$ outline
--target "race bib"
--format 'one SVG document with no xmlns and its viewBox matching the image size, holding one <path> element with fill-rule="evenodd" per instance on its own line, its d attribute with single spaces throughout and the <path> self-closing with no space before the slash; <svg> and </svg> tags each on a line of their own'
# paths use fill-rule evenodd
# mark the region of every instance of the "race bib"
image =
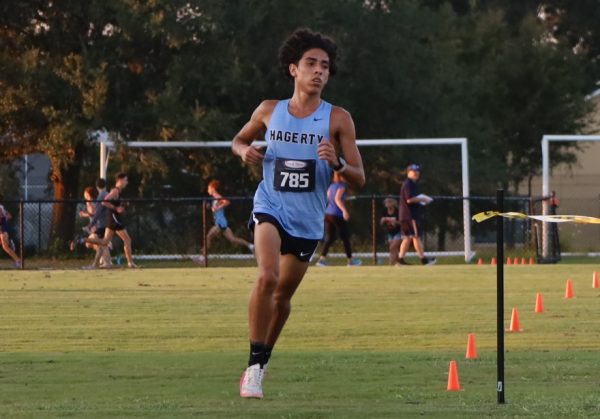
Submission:
<svg viewBox="0 0 600 419">
<path fill-rule="evenodd" d="M 275 166 L 274 189 L 278 191 L 293 192 L 312 192 L 315 188 L 315 170 L 316 164 L 315 160 L 303 160 L 276 158 Z"/>
</svg>

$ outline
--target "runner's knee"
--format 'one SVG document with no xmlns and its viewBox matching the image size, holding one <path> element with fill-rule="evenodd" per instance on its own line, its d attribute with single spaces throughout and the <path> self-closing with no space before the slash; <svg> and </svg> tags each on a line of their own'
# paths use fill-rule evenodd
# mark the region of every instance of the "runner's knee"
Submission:
<svg viewBox="0 0 600 419">
<path fill-rule="evenodd" d="M 272 294 L 277 284 L 278 280 L 278 272 L 264 270 L 259 273 L 259 276 L 257 282 L 257 286 L 258 290 L 262 293 L 267 293 Z"/>
</svg>

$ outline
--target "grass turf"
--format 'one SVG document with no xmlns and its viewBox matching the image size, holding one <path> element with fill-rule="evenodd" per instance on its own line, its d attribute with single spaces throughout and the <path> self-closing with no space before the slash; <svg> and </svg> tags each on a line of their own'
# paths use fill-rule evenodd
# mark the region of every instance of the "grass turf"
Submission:
<svg viewBox="0 0 600 419">
<path fill-rule="evenodd" d="M 495 270 L 490 266 L 378 267 L 310 269 L 294 300 L 294 310 L 275 352 L 265 386 L 266 400 L 240 400 L 236 382 L 247 358 L 246 319 L 247 297 L 256 273 L 253 268 L 177 269 L 126 271 L 4 271 L 0 277 L 0 417 L 215 417 L 306 418 L 423 417 L 591 417 L 600 415 L 600 396 L 595 391 L 598 385 L 600 290 L 591 289 L 592 265 L 562 265 L 554 266 L 515 266 L 506 268 L 506 324 L 512 307 L 518 307 L 523 333 L 506 335 L 506 406 L 496 406 L 495 323 Z M 456 358 L 463 392 L 445 392 L 448 361 Z M 475 333 L 480 360 L 464 360 L 467 333 Z M 533 314 L 536 292 L 544 293 L 545 314 Z M 563 300 L 566 278 L 573 278 L 576 299 Z"/>
</svg>

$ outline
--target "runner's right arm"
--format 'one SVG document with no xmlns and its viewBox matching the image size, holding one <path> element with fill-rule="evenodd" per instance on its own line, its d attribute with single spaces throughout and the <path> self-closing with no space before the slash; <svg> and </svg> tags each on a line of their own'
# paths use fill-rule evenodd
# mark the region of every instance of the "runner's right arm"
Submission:
<svg viewBox="0 0 600 419">
<path fill-rule="evenodd" d="M 232 149 L 233 153 L 241 157 L 244 162 L 253 165 L 257 165 L 261 164 L 264 157 L 258 148 L 251 145 L 253 141 L 259 138 L 266 130 L 269 120 L 277 101 L 273 100 L 265 100 L 254 111 L 250 119 L 238 133 L 234 138 L 232 142 Z"/>
</svg>

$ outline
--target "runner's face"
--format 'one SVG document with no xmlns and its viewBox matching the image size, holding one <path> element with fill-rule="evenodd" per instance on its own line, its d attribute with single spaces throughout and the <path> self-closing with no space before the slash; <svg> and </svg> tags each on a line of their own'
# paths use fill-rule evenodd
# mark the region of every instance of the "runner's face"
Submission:
<svg viewBox="0 0 600 419">
<path fill-rule="evenodd" d="M 121 179 L 119 179 L 118 183 L 118 187 L 121 189 L 124 189 L 128 184 L 128 179 L 129 178 L 125 177 Z"/>
<path fill-rule="evenodd" d="M 290 64 L 290 71 L 295 80 L 296 86 L 299 86 L 311 93 L 320 93 L 327 83 L 329 76 L 329 56 L 323 49 L 313 48 L 304 53 L 298 64 Z"/>
</svg>

